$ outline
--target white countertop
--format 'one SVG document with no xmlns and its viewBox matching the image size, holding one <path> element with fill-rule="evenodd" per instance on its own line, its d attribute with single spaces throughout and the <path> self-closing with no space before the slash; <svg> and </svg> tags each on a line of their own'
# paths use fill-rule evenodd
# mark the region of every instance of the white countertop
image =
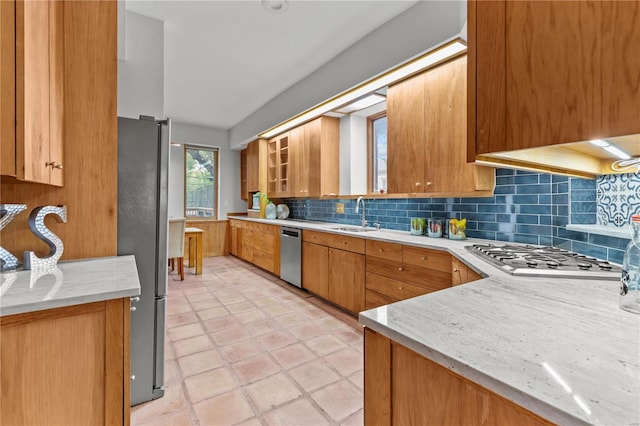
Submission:
<svg viewBox="0 0 640 426">
<path fill-rule="evenodd" d="M 40 274 L 28 270 L 1 272 L 0 277 L 0 316 L 4 316 L 113 299 L 140 295 L 140 285 L 134 255 L 125 256 L 88 259 L 58 263 L 57 269 Z"/>
<path fill-rule="evenodd" d="M 551 421 L 562 424 L 640 425 L 640 316 L 618 309 L 618 281 L 514 277 L 463 249 L 466 245 L 487 241 L 475 239 L 462 241 L 412 236 L 408 232 L 382 231 L 355 233 L 330 229 L 346 225 L 275 220 L 247 219 L 254 221 L 321 230 L 446 250 L 487 278 L 360 313 L 359 320 L 364 325 Z"/>
</svg>

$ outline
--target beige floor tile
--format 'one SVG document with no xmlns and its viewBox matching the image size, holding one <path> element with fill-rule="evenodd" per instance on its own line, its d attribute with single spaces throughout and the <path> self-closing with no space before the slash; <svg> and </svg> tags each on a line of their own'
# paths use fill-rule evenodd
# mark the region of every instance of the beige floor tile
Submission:
<svg viewBox="0 0 640 426">
<path fill-rule="evenodd" d="M 198 316 L 204 321 L 229 315 L 228 311 L 223 307 L 215 307 L 198 311 Z"/>
<path fill-rule="evenodd" d="M 191 305 L 189 305 L 185 300 L 185 303 L 177 304 L 172 303 L 168 304 L 167 305 L 167 315 L 169 316 L 184 313 L 193 311 L 192 310 Z"/>
<path fill-rule="evenodd" d="M 300 311 L 295 311 L 286 314 L 275 317 L 276 321 L 278 321 L 283 327 L 288 328 L 296 326 L 302 323 L 307 322 L 310 318 Z"/>
<path fill-rule="evenodd" d="M 334 352 L 338 350 L 346 347 L 347 345 L 340 341 L 330 334 L 324 334 L 305 341 L 305 344 L 312 350 L 316 353 L 321 356 Z"/>
<path fill-rule="evenodd" d="M 328 425 L 329 423 L 317 409 L 306 399 L 299 399 L 295 401 L 269 412 L 264 415 L 264 419 L 269 426 L 315 426 Z"/>
<path fill-rule="evenodd" d="M 231 316 L 222 317 L 209 320 L 205 321 L 205 326 L 208 331 L 212 333 L 215 333 L 230 327 L 237 326 L 239 325 L 239 323 L 234 316 L 230 315 Z"/>
<path fill-rule="evenodd" d="M 235 379 L 231 373 L 225 368 L 220 368 L 208 371 L 185 379 L 185 384 L 188 394 L 189 400 L 194 403 L 207 399 L 213 396 L 227 392 L 237 387 Z"/>
<path fill-rule="evenodd" d="M 362 391 L 363 391 L 364 387 L 364 372 L 363 370 L 359 370 L 359 371 L 349 376 L 349 380 L 355 385 Z M 361 367 L 362 369 L 362 364 Z"/>
<path fill-rule="evenodd" d="M 262 353 L 238 362 L 231 365 L 240 383 L 244 385 L 245 384 L 251 383 L 274 374 L 280 370 L 280 368 L 276 362 L 267 354 Z"/>
<path fill-rule="evenodd" d="M 252 418 L 237 424 L 237 425 L 234 426 L 262 426 L 263 424 L 258 418 L 254 417 L 255 418 Z"/>
<path fill-rule="evenodd" d="M 363 329 L 355 330 L 350 328 L 348 329 L 342 329 L 331 333 L 340 340 L 349 345 L 355 345 L 362 344 L 364 339 L 362 334 L 364 333 Z"/>
<path fill-rule="evenodd" d="M 207 291 L 206 292 L 202 292 L 190 294 L 187 294 L 186 297 L 189 301 L 189 302 L 193 303 L 201 301 L 209 301 L 211 300 L 216 301 L 215 297 L 211 292 Z"/>
<path fill-rule="evenodd" d="M 265 379 L 247 386 L 246 390 L 256 406 L 261 412 L 269 410 L 294 399 L 302 395 L 301 391 L 297 388 L 293 382 L 283 374 L 281 373 Z"/>
<path fill-rule="evenodd" d="M 173 343 L 177 358 L 194 353 L 201 352 L 209 349 L 213 349 L 213 346 L 209 339 L 206 335 L 181 340 Z"/>
<path fill-rule="evenodd" d="M 182 287 L 182 292 L 188 297 L 189 295 L 204 294 L 209 293 L 207 287 L 202 285 L 196 281 L 194 282 L 198 284 L 193 284 L 185 282 Z"/>
<path fill-rule="evenodd" d="M 198 322 L 198 318 L 194 312 L 187 312 L 189 313 L 184 313 L 168 316 L 167 317 L 167 327 L 170 328 L 179 326 Z"/>
<path fill-rule="evenodd" d="M 301 340 L 307 340 L 314 337 L 325 333 L 325 330 L 314 322 L 313 321 L 309 321 L 293 327 L 289 328 L 288 331 L 292 333 L 296 337 Z"/>
<path fill-rule="evenodd" d="M 251 303 L 247 301 L 244 301 L 239 303 L 231 304 L 226 305 L 227 309 L 233 314 L 237 314 L 248 311 L 255 310 L 255 306 Z"/>
<path fill-rule="evenodd" d="M 275 297 L 269 296 L 270 297 L 266 297 L 254 300 L 253 301 L 254 304 L 259 307 L 263 307 L 276 304 L 279 304 L 279 300 Z"/>
<path fill-rule="evenodd" d="M 239 389 L 225 394 L 221 395 L 194 405 L 193 408 L 199 421 L 200 425 L 232 425 L 253 417 L 254 413 L 250 405 Z"/>
<path fill-rule="evenodd" d="M 363 426 L 364 424 L 364 410 L 362 409 L 357 412 L 349 417 L 343 422 L 342 421 L 341 426 Z"/>
<path fill-rule="evenodd" d="M 212 336 L 214 340 L 218 345 L 222 346 L 230 344 L 250 337 L 250 335 L 243 327 L 239 326 L 235 326 L 216 332 L 212 332 Z"/>
<path fill-rule="evenodd" d="M 300 343 L 296 343 L 273 351 L 271 353 L 278 363 L 285 369 L 289 369 L 298 365 L 312 360 L 316 358 L 316 355 L 307 348 L 307 347 Z"/>
<path fill-rule="evenodd" d="M 185 356 L 178 359 L 178 363 L 182 372 L 184 377 L 191 376 L 220 366 L 224 363 L 218 353 L 214 350 L 208 350 L 210 351 L 201 352 Z"/>
<path fill-rule="evenodd" d="M 363 354 L 350 347 L 340 350 L 324 357 L 325 361 L 343 376 L 348 376 L 362 369 L 363 367 Z"/>
<path fill-rule="evenodd" d="M 278 330 L 282 327 L 280 324 L 274 320 L 263 320 L 265 321 L 260 321 L 252 323 L 246 324 L 245 328 L 254 336 L 258 336 Z"/>
<path fill-rule="evenodd" d="M 154 419 L 165 414 L 185 409 L 187 408 L 187 404 L 181 384 L 173 384 L 165 387 L 165 393 L 163 397 L 131 408 L 131 420 L 132 424 L 141 424 L 147 420 Z"/>
<path fill-rule="evenodd" d="M 194 323 L 175 327 L 168 329 L 167 333 L 169 338 L 173 341 L 176 341 L 191 337 L 202 335 L 204 334 L 204 330 L 199 323 Z"/>
<path fill-rule="evenodd" d="M 322 359 L 317 359 L 317 360 L 298 366 L 290 370 L 289 373 L 294 380 L 307 392 L 311 392 L 319 388 L 334 382 L 340 379 L 340 376 L 333 371 Z"/>
<path fill-rule="evenodd" d="M 221 306 L 220 302 L 216 299 L 210 299 L 206 300 L 199 300 L 191 303 L 192 308 L 197 311 Z"/>
<path fill-rule="evenodd" d="M 192 421 L 188 410 L 181 410 L 179 411 L 152 418 L 137 424 L 141 426 L 185 426 L 192 425 Z"/>
<path fill-rule="evenodd" d="M 164 357 L 165 361 L 171 360 L 176 358 L 175 351 L 172 344 L 171 344 L 169 340 L 168 339 L 165 343 L 164 352 Z"/>
<path fill-rule="evenodd" d="M 262 345 L 266 350 L 271 351 L 278 348 L 288 345 L 296 341 L 295 337 L 294 337 L 289 333 L 283 330 L 279 330 L 257 337 L 257 339 Z"/>
<path fill-rule="evenodd" d="M 236 343 L 225 346 L 221 349 L 225 357 L 229 363 L 234 363 L 261 353 L 262 349 L 260 345 L 252 339 L 247 339 Z"/>
<path fill-rule="evenodd" d="M 261 311 L 257 309 L 254 309 L 234 315 L 241 324 L 245 324 L 256 321 L 261 320 L 266 318 L 266 315 Z M 233 306 L 235 305 L 230 305 Z"/>
<path fill-rule="evenodd" d="M 290 313 L 294 311 L 293 308 L 290 307 L 286 305 L 280 304 L 272 304 L 274 305 L 269 305 L 262 308 L 262 310 L 268 314 L 269 316 L 274 317 L 285 314 Z"/>
<path fill-rule="evenodd" d="M 216 296 L 220 302 L 224 305 L 238 304 L 242 302 L 246 302 L 246 298 L 236 291 L 235 290 L 232 292 L 220 294 L 216 294 Z"/>
<path fill-rule="evenodd" d="M 353 384 L 346 380 L 343 380 L 335 384 L 326 387 L 316 392 L 311 395 L 312 399 L 326 412 L 336 421 L 340 421 L 344 419 L 359 410 L 363 407 L 363 394 L 357 390 Z"/>
<path fill-rule="evenodd" d="M 176 382 L 179 382 L 183 379 L 178 368 L 178 363 L 174 360 L 166 360 L 164 364 L 164 384 L 167 385 L 172 384 Z"/>
</svg>

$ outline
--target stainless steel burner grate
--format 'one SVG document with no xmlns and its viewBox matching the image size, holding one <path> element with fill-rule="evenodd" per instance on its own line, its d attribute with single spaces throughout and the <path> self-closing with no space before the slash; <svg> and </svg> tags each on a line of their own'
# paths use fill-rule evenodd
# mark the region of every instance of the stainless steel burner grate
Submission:
<svg viewBox="0 0 640 426">
<path fill-rule="evenodd" d="M 620 266 L 606 261 L 572 252 L 561 248 L 541 246 L 503 244 L 505 245 L 483 244 L 474 244 L 466 249 L 513 275 L 596 279 L 619 280 L 621 272 Z"/>
</svg>

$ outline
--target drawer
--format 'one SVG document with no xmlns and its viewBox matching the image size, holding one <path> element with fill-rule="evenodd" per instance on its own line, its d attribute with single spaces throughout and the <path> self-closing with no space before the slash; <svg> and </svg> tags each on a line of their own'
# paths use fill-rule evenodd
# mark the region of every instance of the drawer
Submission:
<svg viewBox="0 0 640 426">
<path fill-rule="evenodd" d="M 427 249 L 404 245 L 403 248 L 403 263 L 406 265 L 414 265 L 424 268 L 428 268 L 450 273 L 451 271 L 451 260 L 452 256 L 446 251 Z"/>
<path fill-rule="evenodd" d="M 427 289 L 431 291 L 439 290 L 451 287 L 452 281 L 451 267 L 445 272 L 428 268 L 423 268 L 413 265 L 404 264 L 398 279 L 409 284 L 413 284 Z"/>
<path fill-rule="evenodd" d="M 428 293 L 432 291 L 424 287 L 418 286 L 379 275 L 367 272 L 366 277 L 366 288 L 386 296 L 399 300 L 403 300 Z"/>
<path fill-rule="evenodd" d="M 256 240 L 254 238 L 253 246 L 255 251 L 259 251 L 263 252 L 272 256 L 275 252 L 275 247 L 273 242 L 267 242 Z"/>
<path fill-rule="evenodd" d="M 303 230 L 303 241 L 311 242 L 316 244 L 323 245 L 343 250 L 353 252 L 364 254 L 365 252 L 365 240 L 362 238 L 353 237 L 323 232 Z"/>
<path fill-rule="evenodd" d="M 269 246 L 274 247 L 275 245 L 276 236 L 272 233 L 265 233 L 262 231 L 257 231 L 252 233 L 256 245 Z M 279 234 L 278 237 L 279 239 Z"/>
<path fill-rule="evenodd" d="M 387 259 L 391 261 L 402 262 L 402 245 L 400 244 L 379 241 L 375 240 L 366 239 L 366 255 L 376 257 Z"/>
<path fill-rule="evenodd" d="M 452 255 L 452 286 L 463 284 L 468 282 L 468 269 L 466 265 L 458 259 Z"/>
<path fill-rule="evenodd" d="M 398 301 L 392 298 L 375 292 L 376 291 L 366 290 L 365 297 L 365 310 L 371 309 L 393 303 Z"/>
<path fill-rule="evenodd" d="M 404 268 L 401 262 L 380 258 L 378 257 L 366 256 L 366 271 L 391 278 L 397 279 L 401 279 L 400 276 Z"/>
</svg>

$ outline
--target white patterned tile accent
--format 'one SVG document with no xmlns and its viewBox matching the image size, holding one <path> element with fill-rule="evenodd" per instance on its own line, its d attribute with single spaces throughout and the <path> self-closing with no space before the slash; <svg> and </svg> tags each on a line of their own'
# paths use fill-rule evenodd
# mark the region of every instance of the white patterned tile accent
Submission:
<svg viewBox="0 0 640 426">
<path fill-rule="evenodd" d="M 631 215 L 640 214 L 640 175 L 636 174 L 622 174 L 618 175 L 602 175 L 597 178 L 597 225 L 613 225 L 618 227 L 622 227 L 629 223 Z"/>
</svg>

